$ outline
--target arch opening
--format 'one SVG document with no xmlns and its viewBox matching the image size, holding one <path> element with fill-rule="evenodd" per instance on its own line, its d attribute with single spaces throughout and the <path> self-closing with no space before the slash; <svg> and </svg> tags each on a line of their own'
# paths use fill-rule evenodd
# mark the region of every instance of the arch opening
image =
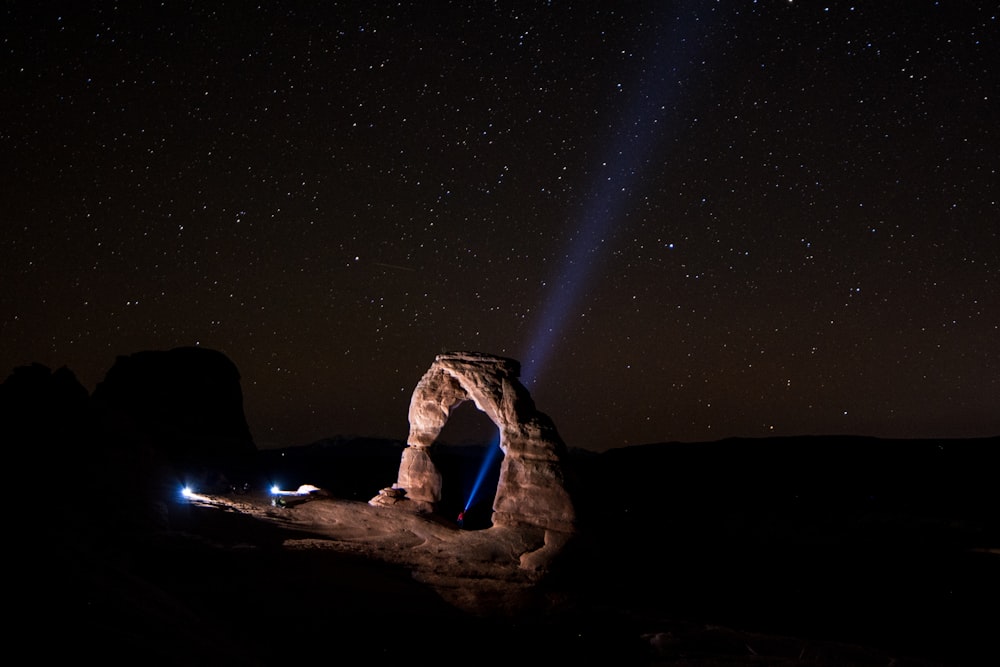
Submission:
<svg viewBox="0 0 1000 667">
<path fill-rule="evenodd" d="M 492 527 L 493 506 L 499 483 L 501 462 L 503 457 L 499 447 L 500 432 L 496 424 L 470 400 L 465 400 L 453 407 L 435 443 L 436 454 L 435 459 L 442 476 L 443 481 L 440 511 L 445 517 L 456 518 L 460 512 L 464 514 L 463 527 L 469 531 Z"/>
</svg>

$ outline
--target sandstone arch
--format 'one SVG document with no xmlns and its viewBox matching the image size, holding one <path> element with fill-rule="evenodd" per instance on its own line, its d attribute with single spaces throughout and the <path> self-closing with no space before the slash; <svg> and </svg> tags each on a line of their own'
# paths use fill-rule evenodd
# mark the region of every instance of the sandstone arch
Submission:
<svg viewBox="0 0 1000 667">
<path fill-rule="evenodd" d="M 565 484 L 563 466 L 566 448 L 550 418 L 537 410 L 527 390 L 519 381 L 520 365 L 516 360 L 475 352 L 452 352 L 439 355 L 418 383 L 411 398 L 409 413 L 410 430 L 399 468 L 397 482 L 369 502 L 378 505 L 411 504 L 419 511 L 432 511 L 441 499 L 442 478 L 432 459 L 432 447 L 453 409 L 465 401 L 472 401 L 497 427 L 500 438 L 499 445 L 504 457 L 493 507 L 493 526 L 532 526 L 563 532 L 574 532 L 575 511 Z"/>
</svg>

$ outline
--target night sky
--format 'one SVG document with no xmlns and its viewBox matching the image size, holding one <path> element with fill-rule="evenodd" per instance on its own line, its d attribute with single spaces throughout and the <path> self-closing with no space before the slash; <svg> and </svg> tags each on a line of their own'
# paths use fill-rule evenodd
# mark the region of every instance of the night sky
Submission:
<svg viewBox="0 0 1000 667">
<path fill-rule="evenodd" d="M 953 0 L 657 2 L 7 2 L 1 12 L 0 128 L 0 375 L 32 362 L 69 367 L 91 392 L 120 354 L 195 345 L 222 350 L 240 369 L 247 417 L 258 447 L 292 446 L 339 434 L 406 438 L 409 396 L 437 353 L 470 349 L 519 359 L 526 387 L 569 445 L 597 450 L 652 442 L 815 434 L 850 434 L 900 438 L 994 436 L 1000 425 L 1000 3 Z"/>
</svg>

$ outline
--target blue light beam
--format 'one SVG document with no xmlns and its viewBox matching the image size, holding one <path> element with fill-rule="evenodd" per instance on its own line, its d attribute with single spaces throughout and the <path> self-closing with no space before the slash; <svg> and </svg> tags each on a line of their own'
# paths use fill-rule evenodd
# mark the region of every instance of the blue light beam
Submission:
<svg viewBox="0 0 1000 667">
<path fill-rule="evenodd" d="M 593 275 L 594 263 L 601 254 L 609 235 L 629 209 L 642 181 L 642 176 L 648 166 L 657 164 L 655 157 L 665 137 L 670 113 L 674 111 L 674 102 L 684 90 L 686 68 L 695 64 L 693 43 L 704 39 L 704 34 L 691 37 L 695 27 L 707 29 L 699 16 L 699 4 L 682 2 L 672 16 L 659 23 L 634 85 L 626 90 L 622 84 L 615 84 L 616 93 L 628 96 L 620 108 L 624 110 L 614 124 L 608 140 L 611 144 L 593 177 L 577 228 L 554 280 L 545 283 L 548 291 L 522 364 L 521 381 L 526 387 L 534 384 L 554 350 L 565 323 L 578 309 Z M 500 450 L 499 434 L 488 450 L 462 515 L 472 506 L 481 485 Z"/>
<path fill-rule="evenodd" d="M 672 17 L 660 23 L 634 85 L 625 91 L 622 84 L 615 84 L 616 94 L 626 94 L 628 99 L 619 107 L 624 110 L 614 124 L 609 138 L 610 146 L 596 170 L 575 232 L 555 278 L 546 284 L 547 294 L 526 353 L 521 375 L 524 386 L 531 386 L 541 374 L 569 317 L 577 313 L 593 276 L 595 262 L 602 253 L 609 236 L 631 207 L 647 167 L 662 162 L 655 159 L 668 127 L 668 116 L 685 85 L 683 72 L 694 63 L 693 42 L 688 36 L 696 26 L 705 29 L 696 9 L 677 8 Z"/>
<path fill-rule="evenodd" d="M 471 490 L 467 501 L 464 506 L 463 513 L 469 510 L 474 503 L 477 495 L 487 474 L 491 469 L 498 455 L 501 451 L 499 444 L 500 437 L 498 433 L 491 443 L 486 452 L 478 473 Z"/>
</svg>

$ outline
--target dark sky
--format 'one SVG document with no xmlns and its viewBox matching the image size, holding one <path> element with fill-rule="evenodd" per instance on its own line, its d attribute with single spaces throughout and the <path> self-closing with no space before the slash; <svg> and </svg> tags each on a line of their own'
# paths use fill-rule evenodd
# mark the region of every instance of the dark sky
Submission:
<svg viewBox="0 0 1000 667">
<path fill-rule="evenodd" d="M 663 441 L 835 433 L 890 437 L 989 436 L 1000 434 L 1000 5 L 973 1 L 481 2 L 165 2 L 8 2 L 2 9 L 0 355 L 2 374 L 33 361 L 70 368 L 91 391 L 120 354 L 196 344 L 224 351 L 241 370 L 247 416 L 258 447 L 297 445 L 339 433 L 406 438 L 409 396 L 438 352 L 470 349 L 519 359 L 531 394 L 570 445 L 596 449 Z"/>
</svg>

